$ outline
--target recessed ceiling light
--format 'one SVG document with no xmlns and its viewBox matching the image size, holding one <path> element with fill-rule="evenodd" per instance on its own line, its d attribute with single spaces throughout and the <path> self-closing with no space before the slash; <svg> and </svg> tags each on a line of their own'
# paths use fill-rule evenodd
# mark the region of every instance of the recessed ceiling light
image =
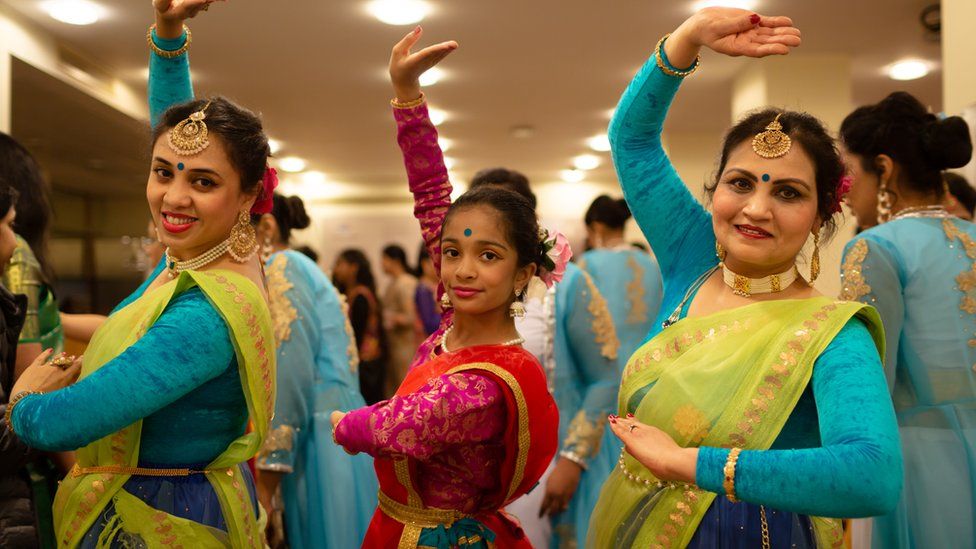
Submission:
<svg viewBox="0 0 976 549">
<path fill-rule="evenodd" d="M 302 173 L 300 177 L 303 184 L 307 186 L 316 186 L 325 185 L 327 181 L 326 175 L 320 171 L 310 171 Z"/>
<path fill-rule="evenodd" d="M 306 167 L 306 161 L 297 157 L 291 156 L 282 158 L 277 162 L 282 171 L 292 173 L 302 172 Z"/>
<path fill-rule="evenodd" d="M 437 126 L 443 123 L 447 118 L 447 113 L 439 109 L 430 108 L 428 111 L 429 117 L 432 123 Z"/>
<path fill-rule="evenodd" d="M 696 12 L 702 9 L 710 7 L 722 7 L 737 8 L 754 12 L 758 3 L 756 0 L 699 0 L 693 4 L 692 11 Z"/>
<path fill-rule="evenodd" d="M 75 25 L 90 25 L 96 23 L 101 16 L 104 10 L 98 5 L 86 0 L 49 0 L 40 6 L 53 18 L 64 23 Z"/>
<path fill-rule="evenodd" d="M 583 171 L 576 169 L 566 169 L 560 171 L 560 176 L 563 181 L 570 183 L 576 183 L 580 182 L 584 179 L 585 175 Z"/>
<path fill-rule="evenodd" d="M 532 138 L 535 134 L 535 128 L 530 125 L 518 125 L 520 126 L 515 126 L 510 130 L 513 137 L 517 139 L 527 139 Z"/>
<path fill-rule="evenodd" d="M 444 157 L 443 159 L 445 167 L 449 170 L 450 170 L 456 165 L 456 161 L 454 158 L 450 157 Z"/>
<path fill-rule="evenodd" d="M 444 78 L 445 72 L 441 69 L 437 67 L 433 67 L 422 73 L 419 78 L 419 82 L 422 87 L 426 87 L 435 85 Z"/>
<path fill-rule="evenodd" d="M 610 151 L 611 148 L 608 136 L 607 134 L 600 134 L 587 140 L 588 146 L 593 150 L 601 152 L 605 152 Z"/>
<path fill-rule="evenodd" d="M 277 154 L 281 149 L 281 142 L 275 139 L 268 138 L 268 142 L 269 148 L 272 155 Z"/>
<path fill-rule="evenodd" d="M 929 65 L 925 61 L 919 60 L 904 60 L 895 63 L 888 67 L 887 72 L 889 77 L 895 80 L 905 81 L 906 80 L 912 80 L 924 77 L 929 73 Z"/>
<path fill-rule="evenodd" d="M 422 0 L 375 0 L 368 5 L 370 12 L 379 20 L 384 23 L 391 25 L 405 25 L 417 23 L 423 20 L 429 13 L 431 9 L 430 5 L 426 2 Z"/>
<path fill-rule="evenodd" d="M 442 152 L 446 152 L 453 147 L 453 141 L 449 139 L 442 137 L 438 137 L 438 143 L 440 148 Z"/>
<path fill-rule="evenodd" d="M 577 170 L 591 170 L 596 168 L 601 164 L 601 160 L 598 156 L 590 154 L 585 154 L 577 156 L 573 160 L 573 164 Z"/>
</svg>

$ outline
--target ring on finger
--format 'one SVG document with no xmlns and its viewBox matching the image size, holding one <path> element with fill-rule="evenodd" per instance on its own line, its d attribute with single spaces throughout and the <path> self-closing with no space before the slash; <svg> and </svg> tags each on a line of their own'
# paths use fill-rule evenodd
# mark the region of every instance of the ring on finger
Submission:
<svg viewBox="0 0 976 549">
<path fill-rule="evenodd" d="M 75 357 L 67 355 L 62 353 L 49 362 L 49 365 L 57 367 L 63 370 L 65 370 L 73 364 Z"/>
<path fill-rule="evenodd" d="M 632 432 L 637 429 L 638 426 L 635 424 L 631 424 L 629 428 L 629 431 Z"/>
</svg>

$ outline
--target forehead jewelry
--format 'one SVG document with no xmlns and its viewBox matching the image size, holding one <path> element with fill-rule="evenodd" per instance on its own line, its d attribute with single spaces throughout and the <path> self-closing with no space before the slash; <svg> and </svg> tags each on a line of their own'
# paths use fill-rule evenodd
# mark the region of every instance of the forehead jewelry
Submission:
<svg viewBox="0 0 976 549">
<path fill-rule="evenodd" d="M 168 144 L 175 153 L 182 156 L 193 156 L 205 150 L 209 145 L 208 129 L 204 120 L 206 116 L 206 109 L 212 104 L 208 102 L 201 110 L 193 113 L 186 119 L 182 121 L 169 131 L 168 138 Z"/>
<path fill-rule="evenodd" d="M 471 229 L 470 228 L 466 228 L 464 231 L 464 236 L 466 237 L 470 237 L 472 234 L 473 233 Z"/>
<path fill-rule="evenodd" d="M 787 154 L 791 148 L 792 142 L 789 136 L 782 131 L 782 126 L 778 121 L 782 113 L 776 115 L 775 119 L 767 126 L 764 131 L 756 135 L 752 142 L 752 147 L 755 153 L 764 158 L 770 159 L 781 157 Z"/>
</svg>

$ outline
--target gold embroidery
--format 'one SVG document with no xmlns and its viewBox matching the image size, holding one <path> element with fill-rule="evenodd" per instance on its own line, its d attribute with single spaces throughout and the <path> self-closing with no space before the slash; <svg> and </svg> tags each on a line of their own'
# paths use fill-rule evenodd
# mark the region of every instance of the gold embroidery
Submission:
<svg viewBox="0 0 976 549">
<path fill-rule="evenodd" d="M 587 418 L 585 410 L 580 410 L 569 424 L 567 436 L 564 443 L 564 448 L 584 458 L 588 459 L 596 456 L 599 451 L 604 429 L 604 422 L 600 417 L 593 421 Z"/>
<path fill-rule="evenodd" d="M 692 446 L 698 446 L 704 438 L 708 435 L 709 429 L 709 424 L 706 417 L 702 411 L 690 404 L 686 404 L 676 410 L 673 420 L 673 425 L 676 431 L 688 439 L 687 445 Z"/>
<path fill-rule="evenodd" d="M 643 285 L 643 281 L 644 269 L 638 262 L 633 254 L 629 255 L 627 263 L 633 273 L 633 277 L 631 281 L 627 286 L 627 292 L 630 297 L 630 310 L 627 319 L 628 324 L 634 324 L 647 322 L 648 307 L 644 300 L 646 291 Z"/>
<path fill-rule="evenodd" d="M 842 291 L 840 295 L 840 299 L 848 301 L 854 301 L 858 300 L 872 291 L 871 287 L 866 282 L 863 272 L 863 263 L 867 256 L 868 252 L 868 246 L 867 241 L 863 239 L 858 239 L 844 258 L 842 269 Z"/>
<path fill-rule="evenodd" d="M 616 333 L 612 317 L 605 299 L 595 285 L 590 275 L 584 271 L 582 275 L 587 285 L 590 296 L 588 311 L 593 316 L 592 330 L 595 335 L 595 340 L 600 346 L 602 356 L 610 360 L 617 360 L 620 343 Z"/>
<path fill-rule="evenodd" d="M 960 301 L 959 309 L 969 314 L 976 314 L 976 242 L 966 233 L 962 231 L 949 219 L 944 219 L 943 224 L 943 229 L 950 244 L 957 239 L 962 245 L 968 258 L 973 261 L 969 268 L 960 273 L 956 278 L 957 287 L 963 294 Z M 970 346 L 975 346 L 976 341 L 969 339 Z M 976 364 L 972 367 L 976 372 Z"/>
<path fill-rule="evenodd" d="M 349 319 L 349 306 L 345 295 L 341 294 L 334 286 L 331 286 L 332 290 L 339 299 L 343 313 L 345 330 L 348 342 L 346 351 L 348 359 L 350 373 L 357 373 L 360 360 L 354 332 L 353 328 Z"/>
<path fill-rule="evenodd" d="M 288 259 L 286 254 L 278 253 L 266 271 L 266 278 L 271 315 L 273 322 L 276 342 L 279 344 L 290 339 L 291 325 L 297 317 L 297 311 L 286 294 L 293 286 L 286 276 L 286 271 Z"/>
<path fill-rule="evenodd" d="M 623 372 L 622 383 L 626 382 L 627 378 L 649 367 L 652 361 L 658 362 L 665 358 L 671 359 L 676 355 L 691 348 L 694 344 L 704 341 L 714 342 L 716 338 L 738 333 L 749 329 L 751 325 L 751 318 L 744 323 L 736 321 L 731 325 L 721 325 L 718 330 L 710 329 L 707 334 L 699 332 L 695 334 L 687 333 L 681 333 L 665 343 L 655 348 L 649 348 L 650 342 L 646 343 L 633 354 Z"/>
</svg>

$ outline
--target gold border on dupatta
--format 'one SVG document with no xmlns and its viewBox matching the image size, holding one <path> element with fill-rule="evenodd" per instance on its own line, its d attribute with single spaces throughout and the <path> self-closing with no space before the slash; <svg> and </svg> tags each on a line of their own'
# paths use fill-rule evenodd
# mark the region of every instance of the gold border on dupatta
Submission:
<svg viewBox="0 0 976 549">
<path fill-rule="evenodd" d="M 873 289 L 867 283 L 863 274 L 863 263 L 867 256 L 869 251 L 868 242 L 863 239 L 859 239 L 854 244 L 844 259 L 842 267 L 842 290 L 840 295 L 840 299 L 848 301 L 855 301 L 870 293 Z"/>
</svg>

